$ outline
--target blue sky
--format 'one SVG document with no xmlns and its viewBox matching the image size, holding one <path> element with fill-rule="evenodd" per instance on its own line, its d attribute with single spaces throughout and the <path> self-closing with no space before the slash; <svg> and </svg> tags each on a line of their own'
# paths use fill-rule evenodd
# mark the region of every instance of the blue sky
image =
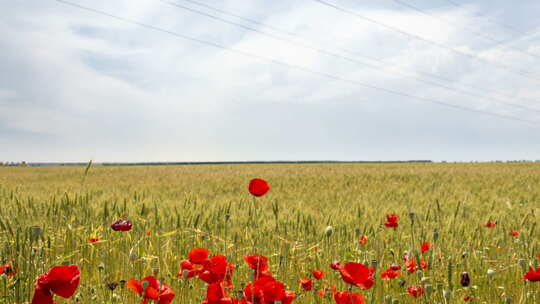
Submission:
<svg viewBox="0 0 540 304">
<path fill-rule="evenodd" d="M 342 81 L 183 39 L 50 0 L 43 1 L 0 1 L 0 161 L 210 161 L 243 160 L 373 160 L 422 159 L 458 161 L 487 160 L 540 159 L 540 20 L 540 2 L 495 0 L 466 1 L 460 0 L 324 0 L 385 25 L 378 25 L 312 0 L 279 1 L 247 0 L 197 0 L 212 7 L 264 23 L 272 28 L 253 23 L 182 0 L 133 0 L 127 1 L 75 0 L 71 2 L 169 31 L 347 80 Z M 268 33 L 264 35 L 173 6 L 168 1 Z M 434 42 L 447 48 L 410 37 L 411 35 Z M 397 28 L 410 35 L 399 34 L 387 27 Z M 422 9 L 425 15 L 402 3 Z M 391 93 L 385 90 L 411 95 L 416 98 Z"/>
</svg>

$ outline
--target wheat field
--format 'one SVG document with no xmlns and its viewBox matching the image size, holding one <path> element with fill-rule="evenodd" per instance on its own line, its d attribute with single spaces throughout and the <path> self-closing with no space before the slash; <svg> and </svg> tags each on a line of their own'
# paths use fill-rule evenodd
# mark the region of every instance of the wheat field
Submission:
<svg viewBox="0 0 540 304">
<path fill-rule="evenodd" d="M 222 254 L 235 265 L 232 288 L 227 291 L 231 298 L 241 297 L 245 285 L 254 278 L 242 257 L 255 253 L 267 256 L 272 275 L 297 294 L 294 303 L 335 303 L 332 293 L 318 294 L 324 288 L 361 293 L 368 303 L 540 303 L 540 283 L 522 279 L 531 266 L 536 270 L 540 261 L 540 233 L 536 224 L 540 215 L 540 163 L 435 164 L 431 163 L 395 164 L 301 164 L 137 166 L 45 167 L 0 167 L 0 262 L 14 265 L 14 273 L 4 273 L 0 280 L 0 303 L 30 303 L 35 287 L 36 278 L 53 266 L 72 264 L 80 268 L 80 283 L 74 295 L 67 299 L 56 297 L 56 303 L 140 303 L 142 298 L 124 285 L 126 281 L 153 275 L 171 287 L 175 294 L 173 303 L 202 303 L 206 296 L 206 283 L 196 278 L 176 277 L 182 273 L 179 263 L 187 258 L 191 248 L 208 248 L 212 254 Z M 362 263 L 374 268 L 374 285 L 366 290 L 343 282 L 339 272 L 328 267 L 333 261 Z M 246 190 L 252 178 L 261 178 L 269 182 L 270 190 L 265 196 L 255 197 Z M 129 232 L 113 231 L 110 224 L 121 218 L 131 220 L 133 227 Z M 393 264 L 401 266 L 400 275 L 384 281 L 380 274 Z M 409 272 L 404 258 L 424 261 L 427 266 Z M 394 228 L 385 226 L 386 214 L 397 214 L 399 226 Z M 313 290 L 307 291 L 300 286 L 299 279 L 312 278 Z M 407 289 L 411 286 L 421 286 L 424 294 L 415 299 Z M 313 278 L 312 269 L 324 270 L 325 275 L 321 280 Z M 470 284 L 462 284 L 463 271 L 470 275 Z M 429 242 L 429 250 L 422 252 L 420 245 Z"/>
</svg>

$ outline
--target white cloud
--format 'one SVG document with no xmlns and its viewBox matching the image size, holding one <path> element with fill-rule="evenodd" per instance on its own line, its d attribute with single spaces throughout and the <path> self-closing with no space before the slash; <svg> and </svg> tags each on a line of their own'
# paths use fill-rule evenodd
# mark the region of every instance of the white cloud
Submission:
<svg viewBox="0 0 540 304">
<path fill-rule="evenodd" d="M 50 161 L 86 160 L 109 161 L 288 159 L 453 159 L 536 158 L 534 151 L 539 151 L 538 127 L 440 106 L 308 73 L 196 43 L 53 2 L 42 2 L 34 7 L 21 4 L 0 5 L 8 17 L 0 20 L 0 64 L 5 70 L 0 76 L 0 144 L 7 144 L 1 156 L 10 160 Z M 155 0 L 119 1 L 74 1 L 74 2 L 158 27 L 306 68 L 399 92 L 500 114 L 540 121 L 540 114 L 495 102 L 509 102 L 540 109 L 536 101 L 540 96 L 536 81 L 390 31 L 310 1 L 279 3 L 232 1 L 210 4 L 307 37 L 295 43 L 283 42 L 172 7 Z M 345 0 L 336 2 L 404 30 L 501 63 L 540 74 L 536 58 L 508 48 L 494 47 L 472 34 L 467 28 L 489 28 L 489 36 L 508 37 L 507 32 L 475 16 L 477 7 L 488 6 L 494 16 L 515 16 L 504 20 L 532 28 L 537 24 L 523 24 L 519 14 L 540 10 L 540 4 L 486 6 L 487 2 L 460 9 L 442 6 L 431 8 L 434 15 L 464 25 L 458 28 L 439 23 L 436 19 L 384 4 L 359 7 Z M 354 53 L 383 60 L 385 68 L 372 69 L 364 65 L 324 54 L 299 44 L 312 46 L 317 41 L 316 47 L 349 57 Z M 426 73 L 436 74 L 455 81 L 427 80 L 485 96 L 483 100 L 411 79 Z M 531 53 L 540 48 L 532 33 L 524 39 L 512 40 L 513 45 Z M 359 56 L 353 60 L 381 66 L 381 62 Z M 273 31 L 245 23 L 265 31 Z M 480 92 L 470 86 L 484 88 Z"/>
</svg>

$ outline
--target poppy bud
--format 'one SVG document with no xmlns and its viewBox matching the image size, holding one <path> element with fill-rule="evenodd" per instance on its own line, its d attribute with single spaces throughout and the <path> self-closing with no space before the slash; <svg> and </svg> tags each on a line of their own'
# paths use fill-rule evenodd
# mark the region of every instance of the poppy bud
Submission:
<svg viewBox="0 0 540 304">
<path fill-rule="evenodd" d="M 505 298 L 504 303 L 507 304 L 509 304 L 513 302 L 513 298 L 508 296 L 506 297 Z"/>
<path fill-rule="evenodd" d="M 422 279 L 423 275 L 423 271 L 421 270 L 419 270 L 416 272 L 418 279 Z"/>
<path fill-rule="evenodd" d="M 136 252 L 132 251 L 129 256 L 129 258 L 132 262 L 133 261 L 137 260 L 138 256 Z"/>
<path fill-rule="evenodd" d="M 107 286 L 111 291 L 115 290 L 116 286 L 117 288 L 118 283 L 114 282 L 111 282 L 107 284 Z"/>
<path fill-rule="evenodd" d="M 102 271 L 106 268 L 105 267 L 104 263 L 100 263 L 97 267 L 98 271 Z"/>
<path fill-rule="evenodd" d="M 244 291 L 242 290 L 238 290 L 236 291 L 237 297 L 238 298 L 243 298 L 244 296 Z"/>
<path fill-rule="evenodd" d="M 524 259 L 519 259 L 518 264 L 519 262 L 519 264 L 522 268 L 526 269 L 527 265 L 527 261 Z"/>
<path fill-rule="evenodd" d="M 325 230 L 325 233 L 326 237 L 330 237 L 333 234 L 334 230 L 332 226 L 327 226 Z"/>
<path fill-rule="evenodd" d="M 461 255 L 463 257 L 461 258 L 466 258 L 468 255 L 469 254 L 465 251 L 463 251 Z"/>
<path fill-rule="evenodd" d="M 330 268 L 335 269 L 333 270 L 338 270 L 340 266 L 340 262 L 338 261 L 334 261 L 330 264 Z"/>
<path fill-rule="evenodd" d="M 182 277 L 186 279 L 187 280 L 189 274 L 189 270 L 188 269 L 184 269 L 182 272 Z"/>
<path fill-rule="evenodd" d="M 463 272 L 461 275 L 461 279 L 460 282 L 461 286 L 466 287 L 470 285 L 470 277 L 468 273 L 467 272 Z"/>
<path fill-rule="evenodd" d="M 399 300 L 395 298 L 392 300 L 392 304 L 399 304 Z"/>
<path fill-rule="evenodd" d="M 400 279 L 399 281 L 398 279 L 398 283 L 400 287 L 404 287 L 404 286 L 406 282 L 405 281 Z"/>
<path fill-rule="evenodd" d="M 67 265 L 71 265 L 72 264 L 71 261 L 67 260 L 64 260 L 62 263 L 62 265 L 67 266 Z"/>
<path fill-rule="evenodd" d="M 412 222 L 414 223 L 415 217 L 416 214 L 413 212 L 409 212 L 409 214 L 408 214 L 411 221 Z"/>
<path fill-rule="evenodd" d="M 424 287 L 426 295 L 428 295 L 428 296 L 432 294 L 433 292 L 433 285 L 430 284 L 426 284 Z"/>
</svg>

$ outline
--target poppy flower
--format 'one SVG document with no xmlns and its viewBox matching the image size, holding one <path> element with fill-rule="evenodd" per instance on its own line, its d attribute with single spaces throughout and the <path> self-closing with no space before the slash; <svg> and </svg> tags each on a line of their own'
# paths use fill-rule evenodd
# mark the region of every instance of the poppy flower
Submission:
<svg viewBox="0 0 540 304">
<path fill-rule="evenodd" d="M 89 238 L 88 241 L 90 243 L 95 243 L 100 241 L 100 239 L 98 238 Z"/>
<path fill-rule="evenodd" d="M 205 267 L 199 275 L 200 279 L 209 284 L 225 282 L 227 288 L 232 288 L 232 275 L 234 271 L 235 267 L 233 263 L 227 261 L 226 257 L 222 255 L 215 255 L 206 263 Z"/>
<path fill-rule="evenodd" d="M 272 303 L 276 301 L 279 301 L 285 298 L 285 285 L 281 282 L 276 281 L 273 277 L 267 276 L 262 278 L 258 279 L 251 283 L 248 283 L 244 289 L 244 295 L 245 299 L 246 299 L 254 304 L 263 304 Z"/>
<path fill-rule="evenodd" d="M 122 219 L 115 221 L 111 226 L 112 230 L 117 231 L 129 231 L 132 229 L 132 225 L 131 221 Z"/>
<path fill-rule="evenodd" d="M 340 264 L 340 262 L 338 261 L 334 261 L 329 265 L 331 269 L 335 270 L 339 270 Z"/>
<path fill-rule="evenodd" d="M 65 265 L 63 266 L 54 266 L 45 274 L 40 275 L 35 284 L 35 290 L 31 304 L 54 304 L 53 297 L 53 293 L 64 298 L 70 298 L 75 292 L 78 287 L 80 279 L 80 271 L 76 265 Z"/>
<path fill-rule="evenodd" d="M 151 235 L 151 231 L 147 231 L 144 233 L 148 236 L 150 236 Z"/>
<path fill-rule="evenodd" d="M 143 298 L 141 302 L 143 304 L 148 303 L 148 299 L 157 300 L 157 304 L 168 304 L 172 301 L 175 296 L 175 294 L 169 286 L 165 284 L 160 284 L 156 278 L 152 276 L 147 276 L 139 281 L 135 280 L 128 280 L 127 285 L 128 288 Z M 143 288 L 143 284 L 146 285 Z"/>
<path fill-rule="evenodd" d="M 422 286 L 418 285 L 408 286 L 407 291 L 408 293 L 415 298 L 416 298 L 423 295 L 424 293 L 424 289 Z"/>
<path fill-rule="evenodd" d="M 343 280 L 347 283 L 358 287 L 366 290 L 371 288 L 374 284 L 374 268 L 366 266 L 362 264 L 353 262 L 349 262 L 339 268 L 340 273 Z"/>
<path fill-rule="evenodd" d="M 300 284 L 303 290 L 307 291 L 311 291 L 313 287 L 313 282 L 312 280 L 308 278 L 303 278 L 305 279 L 300 279 Z"/>
<path fill-rule="evenodd" d="M 267 276 L 271 277 L 271 273 L 268 269 L 268 258 L 265 256 L 258 254 L 249 254 L 244 256 L 244 261 L 247 263 L 248 267 L 254 270 L 254 277 L 255 279 L 259 279 Z"/>
<path fill-rule="evenodd" d="M 313 277 L 319 280 L 324 277 L 325 274 L 324 271 L 315 269 L 311 271 L 313 272 L 312 273 Z"/>
<path fill-rule="evenodd" d="M 391 268 L 388 268 L 388 269 L 381 273 L 381 277 L 383 280 L 387 280 L 397 278 L 395 277 L 402 275 Z"/>
<path fill-rule="evenodd" d="M 497 224 L 497 222 L 495 221 L 489 220 L 485 225 L 485 227 L 490 228 L 492 228 L 496 226 Z"/>
<path fill-rule="evenodd" d="M 363 245 L 367 243 L 367 237 L 364 235 L 362 235 L 359 240 L 359 244 Z"/>
<path fill-rule="evenodd" d="M 394 214 L 387 214 L 386 217 L 386 221 L 384 224 L 385 226 L 390 228 L 394 228 L 398 227 L 398 215 Z"/>
<path fill-rule="evenodd" d="M 540 268 L 536 268 L 538 269 L 534 270 L 535 269 L 531 266 L 529 266 L 529 271 L 524 275 L 522 279 L 525 280 L 527 280 L 531 282 L 540 282 Z"/>
<path fill-rule="evenodd" d="M 510 233 L 511 236 L 516 237 L 520 235 L 520 231 L 516 230 L 511 230 Z"/>
<path fill-rule="evenodd" d="M 364 303 L 365 299 L 363 295 L 359 293 L 355 292 L 346 291 L 344 292 L 338 292 L 334 294 L 334 297 L 336 304 L 360 304 Z"/>
<path fill-rule="evenodd" d="M 462 299 L 465 301 L 470 301 L 474 298 L 470 296 L 466 296 Z"/>
<path fill-rule="evenodd" d="M 409 273 L 413 273 L 417 271 L 418 270 L 418 266 L 416 263 L 414 258 L 410 258 L 406 257 L 406 261 L 405 265 Z M 420 264 L 422 269 L 424 270 L 428 268 L 428 265 L 423 258 L 420 258 Z"/>
<path fill-rule="evenodd" d="M 428 242 L 424 242 L 420 247 L 421 252 L 423 253 L 429 250 L 430 248 L 430 243 Z"/>
<path fill-rule="evenodd" d="M 260 197 L 264 195 L 268 192 L 270 188 L 267 182 L 268 181 L 262 180 L 264 179 L 255 178 L 250 181 L 248 188 L 249 192 L 253 195 L 257 197 Z"/>
<path fill-rule="evenodd" d="M 282 304 L 291 304 L 292 302 L 296 297 L 296 293 L 294 291 L 290 290 L 286 290 L 284 295 L 281 301 Z"/>
<path fill-rule="evenodd" d="M 390 269 L 391 269 L 395 271 L 401 270 L 401 266 L 397 264 L 391 264 Z"/>
<path fill-rule="evenodd" d="M 334 295 L 336 292 L 336 287 L 333 285 L 322 285 L 322 288 L 316 293 L 322 298 L 324 298 L 329 295 Z"/>
<path fill-rule="evenodd" d="M 192 248 L 188 254 L 188 260 L 184 260 L 180 261 L 180 271 L 177 275 L 177 277 L 185 277 L 185 279 L 190 279 L 190 278 L 199 276 L 200 278 L 208 283 L 213 283 L 216 279 L 212 277 L 212 272 L 205 273 L 208 269 L 212 261 L 208 258 L 209 256 L 209 250 L 205 248 Z M 226 259 L 224 256 L 217 257 L 215 255 L 213 262 L 215 271 L 218 267 L 227 268 Z M 204 273 L 202 279 L 200 276 Z M 218 273 L 223 275 L 223 272 Z"/>
<path fill-rule="evenodd" d="M 222 284 L 218 283 L 213 283 L 208 285 L 207 290 L 207 295 L 205 299 L 201 304 L 230 304 L 234 302 L 226 292 Z"/>
<path fill-rule="evenodd" d="M 540 252 L 537 256 L 538 259 L 540 259 Z"/>
<path fill-rule="evenodd" d="M 0 274 L 4 274 L 10 277 L 14 276 L 17 271 L 17 270 L 16 266 L 14 262 L 10 261 L 4 265 L 0 265 Z"/>
</svg>

